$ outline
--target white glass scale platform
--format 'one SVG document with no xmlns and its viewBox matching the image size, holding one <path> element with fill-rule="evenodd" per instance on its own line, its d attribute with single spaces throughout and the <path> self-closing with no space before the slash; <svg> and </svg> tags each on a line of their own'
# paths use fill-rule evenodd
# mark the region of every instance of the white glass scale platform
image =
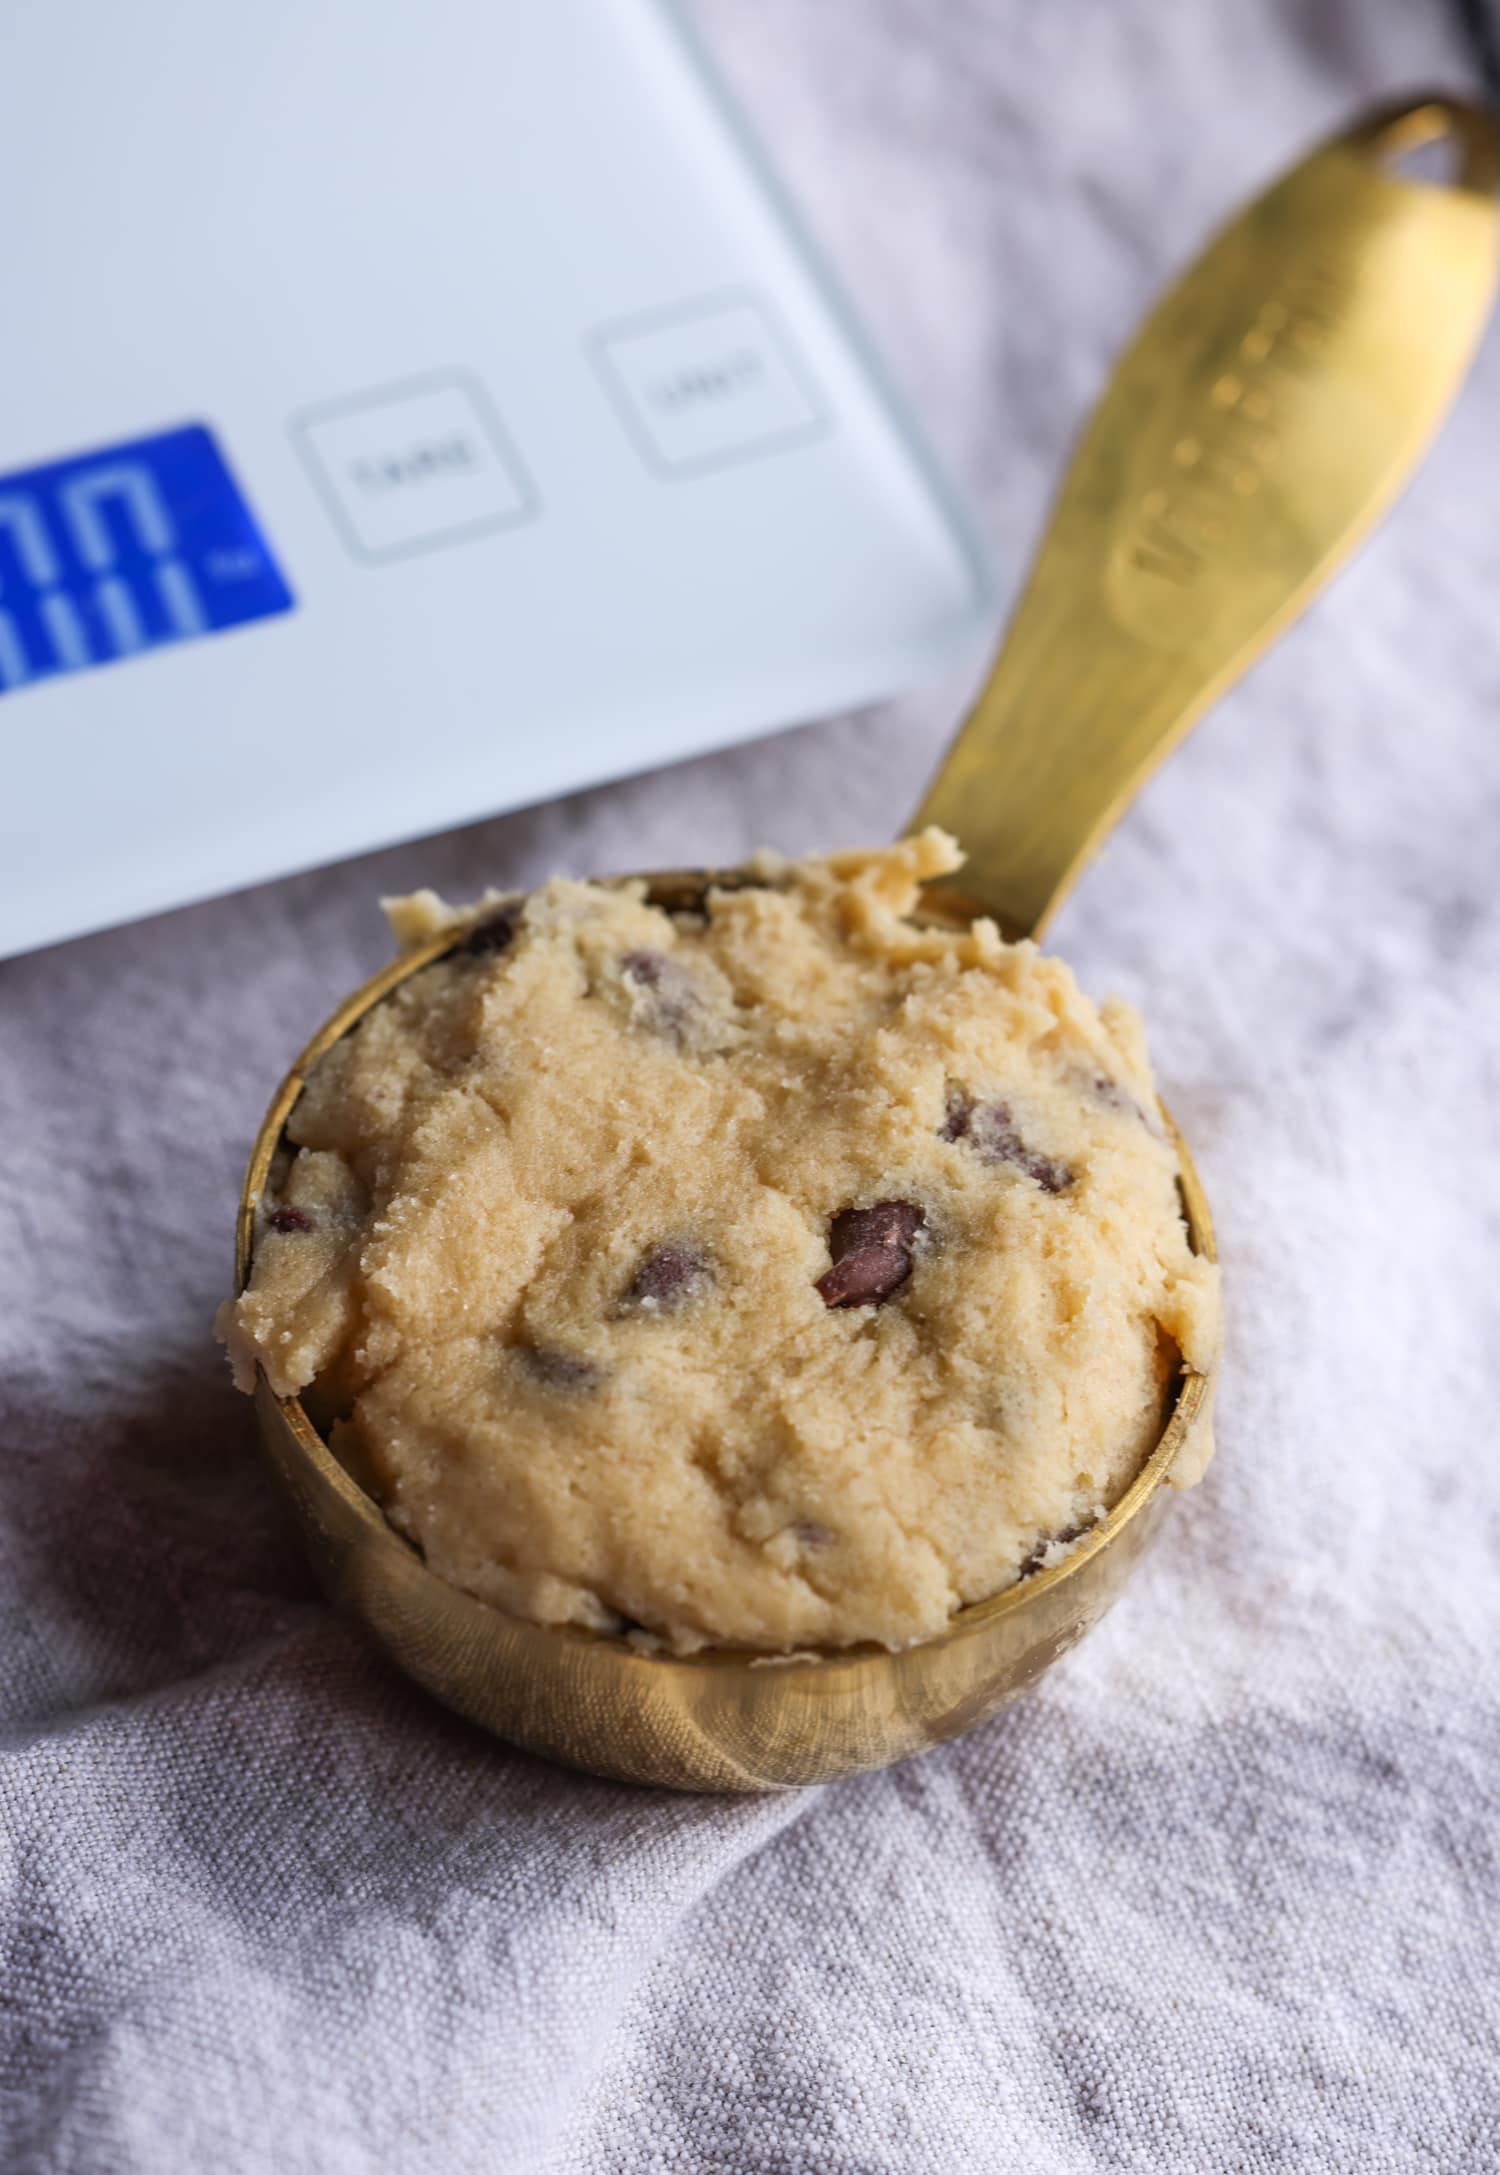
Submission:
<svg viewBox="0 0 1500 2175">
<path fill-rule="evenodd" d="M 661 0 L 266 0 L 239 9 L 179 0 L 50 0 L 12 15 L 0 79 L 0 950 L 3 954 L 685 755 L 878 696 L 965 655 L 988 622 L 988 584 L 973 533 L 875 369 L 679 21 Z"/>
</svg>

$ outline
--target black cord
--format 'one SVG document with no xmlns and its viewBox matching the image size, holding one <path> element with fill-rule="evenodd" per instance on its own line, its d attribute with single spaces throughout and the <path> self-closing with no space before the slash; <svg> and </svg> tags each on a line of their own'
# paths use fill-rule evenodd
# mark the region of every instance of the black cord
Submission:
<svg viewBox="0 0 1500 2175">
<path fill-rule="evenodd" d="M 1492 0 L 1453 0 L 1453 6 L 1491 101 L 1500 107 L 1500 27 L 1492 7 Z"/>
</svg>

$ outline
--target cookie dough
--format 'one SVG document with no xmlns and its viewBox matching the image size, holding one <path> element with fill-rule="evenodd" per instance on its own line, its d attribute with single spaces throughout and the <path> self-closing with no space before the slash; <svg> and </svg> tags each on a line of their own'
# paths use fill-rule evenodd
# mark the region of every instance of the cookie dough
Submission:
<svg viewBox="0 0 1500 2175">
<path fill-rule="evenodd" d="M 404 983 L 322 1060 L 297 1103 L 257 1237 L 250 1283 L 223 1322 L 240 1384 L 299 1394 L 440 1576 L 523 1618 L 625 1633 L 681 1651 L 712 1643 L 775 1651 L 921 1639 L 1059 1552 L 1117 1499 L 1157 1440 L 1174 1377 L 1209 1366 L 1217 1338 L 1216 1271 L 1191 1251 L 1138 1018 L 1119 1002 L 1094 1007 L 1064 964 L 979 922 L 964 931 L 913 924 L 920 883 L 959 865 L 953 841 L 932 831 L 894 847 L 792 864 L 762 856 L 750 884 L 706 892 L 697 911 L 663 912 L 640 885 L 552 881 L 524 900 L 453 915 L 430 893 L 394 906 L 397 935 L 415 943 L 453 926 L 454 949 Z"/>
</svg>

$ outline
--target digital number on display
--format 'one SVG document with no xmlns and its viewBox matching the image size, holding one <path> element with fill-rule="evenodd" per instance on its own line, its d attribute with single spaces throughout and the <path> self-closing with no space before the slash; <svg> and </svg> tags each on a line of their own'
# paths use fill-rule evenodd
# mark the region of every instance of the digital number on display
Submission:
<svg viewBox="0 0 1500 2175">
<path fill-rule="evenodd" d="M 76 672 L 292 609 L 294 599 L 209 429 L 195 425 L 0 476 L 0 695 L 59 674 Z"/>
</svg>

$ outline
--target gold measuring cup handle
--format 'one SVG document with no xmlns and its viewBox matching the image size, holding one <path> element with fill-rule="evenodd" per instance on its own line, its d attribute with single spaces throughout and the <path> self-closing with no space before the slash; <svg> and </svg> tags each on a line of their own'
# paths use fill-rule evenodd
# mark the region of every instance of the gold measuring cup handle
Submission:
<svg viewBox="0 0 1500 2175">
<path fill-rule="evenodd" d="M 961 884 L 1013 937 L 1039 933 L 1131 796 L 1209 705 L 1291 620 L 1382 513 L 1417 463 L 1459 386 L 1491 308 L 1500 239 L 1500 133 L 1485 110 L 1435 95 L 1378 110 L 1318 149 L 1234 219 L 1158 305 L 1124 353 L 1078 445 L 1029 580 L 990 678 L 913 821 L 954 831 L 969 855 Z M 1410 178 L 1397 163 L 1421 145 L 1446 141 L 1453 174 L 1443 183 Z"/>
</svg>

